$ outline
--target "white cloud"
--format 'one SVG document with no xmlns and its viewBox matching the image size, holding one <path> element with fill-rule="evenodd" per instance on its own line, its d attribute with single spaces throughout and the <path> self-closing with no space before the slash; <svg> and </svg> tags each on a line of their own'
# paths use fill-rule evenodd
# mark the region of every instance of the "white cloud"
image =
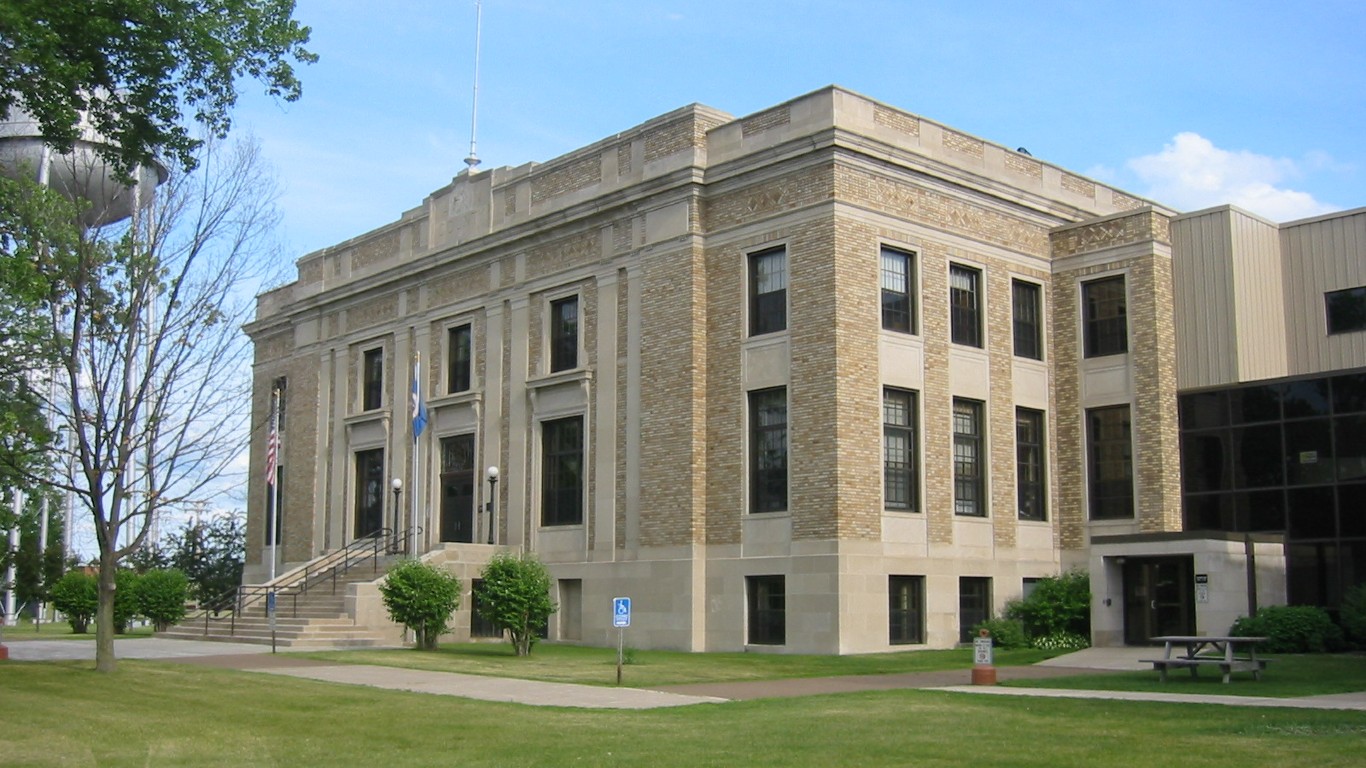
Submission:
<svg viewBox="0 0 1366 768">
<path fill-rule="evenodd" d="M 1184 211 L 1224 204 L 1232 204 L 1277 222 L 1293 220 L 1333 211 L 1335 207 L 1317 200 L 1309 193 L 1289 188 L 1286 182 L 1302 175 L 1299 166 L 1292 160 L 1261 155 L 1244 150 L 1230 151 L 1217 147 L 1209 140 L 1193 132 L 1181 132 L 1158 153 L 1131 159 L 1126 166 L 1148 185 L 1146 196 Z M 1326 156 L 1316 155 L 1311 160 L 1312 166 L 1321 167 L 1327 162 Z"/>
</svg>

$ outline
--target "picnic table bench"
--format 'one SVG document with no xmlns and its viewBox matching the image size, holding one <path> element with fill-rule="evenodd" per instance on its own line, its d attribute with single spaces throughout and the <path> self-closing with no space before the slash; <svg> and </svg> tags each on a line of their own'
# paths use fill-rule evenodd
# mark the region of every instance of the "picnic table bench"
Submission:
<svg viewBox="0 0 1366 768">
<path fill-rule="evenodd" d="M 1237 671 L 1252 671 L 1254 680 L 1260 680 L 1261 671 L 1266 668 L 1267 660 L 1257 658 L 1256 645 L 1268 639 L 1263 637 L 1198 636 L 1181 636 L 1172 635 L 1151 638 L 1165 644 L 1164 656 L 1160 659 L 1143 659 L 1143 663 L 1151 663 L 1159 673 L 1161 682 L 1166 682 L 1168 669 L 1173 668 L 1188 668 L 1194 678 L 1201 666 L 1214 666 L 1221 670 L 1225 685 L 1229 682 L 1231 673 Z M 1173 656 L 1173 649 L 1184 649 L 1184 654 Z M 1246 655 L 1238 655 L 1241 649 Z"/>
</svg>

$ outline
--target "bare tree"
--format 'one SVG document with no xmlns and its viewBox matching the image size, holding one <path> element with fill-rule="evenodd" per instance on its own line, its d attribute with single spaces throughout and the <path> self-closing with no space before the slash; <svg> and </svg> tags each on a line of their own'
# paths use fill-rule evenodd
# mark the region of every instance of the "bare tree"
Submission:
<svg viewBox="0 0 1366 768">
<path fill-rule="evenodd" d="M 196 171 L 174 175 L 157 191 L 154 201 L 117 230 L 88 230 L 71 252 L 56 258 L 49 319 L 58 359 L 57 392 L 51 404 L 68 436 L 61 450 L 74 456 L 75 475 L 59 485 L 76 496 L 93 521 L 99 552 L 99 609 L 97 615 L 97 671 L 112 671 L 116 665 L 113 646 L 115 576 L 121 561 L 144 543 L 157 514 L 221 491 L 232 462 L 242 453 L 249 435 L 250 345 L 240 328 L 252 309 L 254 294 L 274 259 L 274 184 L 252 143 L 223 145 L 211 140 L 203 146 Z"/>
</svg>

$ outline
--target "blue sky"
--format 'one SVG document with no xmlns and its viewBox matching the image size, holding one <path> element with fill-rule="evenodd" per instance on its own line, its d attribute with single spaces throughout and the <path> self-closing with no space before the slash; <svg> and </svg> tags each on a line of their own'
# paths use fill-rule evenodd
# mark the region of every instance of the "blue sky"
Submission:
<svg viewBox="0 0 1366 768">
<path fill-rule="evenodd" d="M 694 101 L 740 117 L 832 83 L 1003 145 L 1026 147 L 1036 157 L 1186 211 L 1229 201 L 1277 221 L 1366 205 L 1366 2 L 1317 2 L 1003 2 L 634 0 L 484 0 L 477 151 L 485 168 L 547 160 Z M 301 69 L 305 97 L 295 104 L 276 104 L 245 81 L 235 125 L 256 135 L 280 179 L 284 239 L 293 258 L 391 222 L 460 172 L 469 149 L 476 13 L 474 0 L 299 0 L 295 18 L 312 28 L 318 63 Z"/>
</svg>

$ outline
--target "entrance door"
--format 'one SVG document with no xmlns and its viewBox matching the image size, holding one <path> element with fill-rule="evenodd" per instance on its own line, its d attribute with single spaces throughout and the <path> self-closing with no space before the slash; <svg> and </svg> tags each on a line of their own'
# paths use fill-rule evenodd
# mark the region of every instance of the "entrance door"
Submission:
<svg viewBox="0 0 1366 768">
<path fill-rule="evenodd" d="M 384 479 L 384 449 L 374 449 L 355 452 L 356 483 L 355 492 L 354 536 L 357 539 L 378 535 L 383 529 L 385 484 Z"/>
<path fill-rule="evenodd" d="M 475 481 L 474 462 L 474 436 L 469 434 L 441 439 L 441 542 L 473 543 L 475 537 L 474 512 Z"/>
<path fill-rule="evenodd" d="M 1165 635 L 1191 635 L 1195 634 L 1193 556 L 1153 558 L 1128 558 L 1123 567 L 1125 626 L 1125 642 L 1129 645 L 1145 645 L 1151 642 L 1150 638 Z"/>
</svg>

